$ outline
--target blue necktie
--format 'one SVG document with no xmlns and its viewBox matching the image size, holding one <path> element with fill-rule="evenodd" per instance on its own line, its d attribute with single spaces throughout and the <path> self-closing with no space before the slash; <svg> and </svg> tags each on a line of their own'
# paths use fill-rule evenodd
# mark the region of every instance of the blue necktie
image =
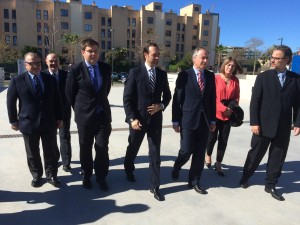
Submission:
<svg viewBox="0 0 300 225">
<path fill-rule="evenodd" d="M 278 74 L 279 80 L 280 81 L 282 88 L 284 84 L 284 74 L 283 73 L 280 73 Z"/>
<path fill-rule="evenodd" d="M 155 77 L 154 70 L 152 68 L 149 70 L 149 74 L 150 78 L 149 76 L 150 81 L 149 79 L 150 83 L 150 89 L 153 94 L 155 87 Z"/>
<path fill-rule="evenodd" d="M 34 81 L 35 89 L 35 93 L 37 97 L 41 98 L 43 94 L 42 88 L 39 80 L 37 76 L 35 76 L 33 77 Z"/>
<path fill-rule="evenodd" d="M 97 92 L 99 89 L 98 80 L 97 75 L 95 69 L 96 71 L 96 66 L 92 65 L 94 66 L 90 66 L 90 70 L 92 77 L 92 82 L 95 89 Z"/>
</svg>

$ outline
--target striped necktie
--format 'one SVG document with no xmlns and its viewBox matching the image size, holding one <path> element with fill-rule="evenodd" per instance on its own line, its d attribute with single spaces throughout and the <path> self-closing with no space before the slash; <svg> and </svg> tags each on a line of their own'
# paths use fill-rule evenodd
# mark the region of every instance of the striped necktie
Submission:
<svg viewBox="0 0 300 225">
<path fill-rule="evenodd" d="M 154 69 L 151 68 L 149 71 L 149 75 L 150 87 L 151 92 L 153 93 L 155 88 L 155 78 Z"/>
<path fill-rule="evenodd" d="M 200 70 L 197 74 L 197 80 L 201 93 L 203 92 L 204 88 L 204 83 L 203 76 Z"/>
</svg>

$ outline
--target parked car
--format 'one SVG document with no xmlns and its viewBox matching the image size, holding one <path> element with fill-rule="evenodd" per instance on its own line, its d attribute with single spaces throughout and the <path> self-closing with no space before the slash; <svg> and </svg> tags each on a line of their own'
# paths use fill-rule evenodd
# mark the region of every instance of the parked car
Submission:
<svg viewBox="0 0 300 225">
<path fill-rule="evenodd" d="M 116 72 L 112 72 L 111 77 L 113 80 L 118 80 L 118 73 Z"/>
<path fill-rule="evenodd" d="M 126 72 L 121 72 L 118 74 L 119 80 L 120 80 L 124 83 L 127 79 L 128 77 L 128 73 Z"/>
</svg>

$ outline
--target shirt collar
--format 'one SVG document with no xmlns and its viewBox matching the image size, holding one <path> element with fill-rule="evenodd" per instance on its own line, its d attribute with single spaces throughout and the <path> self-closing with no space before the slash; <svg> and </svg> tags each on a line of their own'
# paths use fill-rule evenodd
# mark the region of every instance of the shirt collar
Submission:
<svg viewBox="0 0 300 225">
<path fill-rule="evenodd" d="M 92 66 L 98 67 L 98 63 L 96 63 L 93 65 L 89 64 L 85 59 L 85 64 L 86 64 L 88 68 Z"/>
<path fill-rule="evenodd" d="M 150 69 L 153 69 L 155 72 L 155 67 L 152 68 L 145 62 L 145 66 L 148 72 Z"/>
<path fill-rule="evenodd" d="M 196 75 L 197 75 L 199 71 L 201 71 L 202 74 L 204 74 L 204 70 L 200 70 L 199 70 L 194 67 L 193 68 Z"/>
<path fill-rule="evenodd" d="M 34 75 L 28 71 L 28 73 L 32 80 L 33 78 L 34 80 L 34 76 L 36 75 Z M 37 76 L 39 79 L 40 75 L 40 74 L 38 74 Z"/>
</svg>

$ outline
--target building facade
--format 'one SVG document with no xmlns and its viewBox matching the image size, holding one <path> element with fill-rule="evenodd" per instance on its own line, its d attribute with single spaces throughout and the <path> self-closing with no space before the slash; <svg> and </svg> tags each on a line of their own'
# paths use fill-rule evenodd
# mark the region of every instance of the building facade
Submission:
<svg viewBox="0 0 300 225">
<path fill-rule="evenodd" d="M 209 12 L 201 13 L 201 5 L 197 4 L 191 4 L 181 9 L 179 15 L 171 11 L 167 12 L 163 12 L 163 4 L 158 2 L 153 2 L 145 6 L 141 6 L 140 10 L 135 10 L 129 6 L 118 6 L 114 5 L 107 9 L 98 7 L 94 2 L 90 5 L 84 5 L 81 0 L 68 0 L 64 1 L 54 0 L 0 0 L 0 37 L 4 38 L 5 42 L 13 48 L 20 50 L 26 46 L 30 46 L 37 47 L 39 52 L 44 56 L 49 52 L 55 52 L 62 56 L 68 55 L 68 49 L 62 40 L 64 34 L 77 34 L 81 37 L 91 37 L 98 41 L 100 45 L 100 59 L 105 60 L 105 53 L 119 47 L 128 49 L 128 60 L 134 64 L 140 61 L 141 46 L 143 46 L 149 41 L 154 41 L 158 43 L 161 49 L 161 65 L 166 66 L 173 58 L 180 59 L 186 54 L 191 52 L 197 47 L 203 47 L 209 50 L 210 54 L 210 66 L 214 66 L 216 57 L 214 49 L 219 42 L 220 31 L 219 22 L 219 14 Z M 75 61 L 82 60 L 79 51 Z"/>
</svg>

